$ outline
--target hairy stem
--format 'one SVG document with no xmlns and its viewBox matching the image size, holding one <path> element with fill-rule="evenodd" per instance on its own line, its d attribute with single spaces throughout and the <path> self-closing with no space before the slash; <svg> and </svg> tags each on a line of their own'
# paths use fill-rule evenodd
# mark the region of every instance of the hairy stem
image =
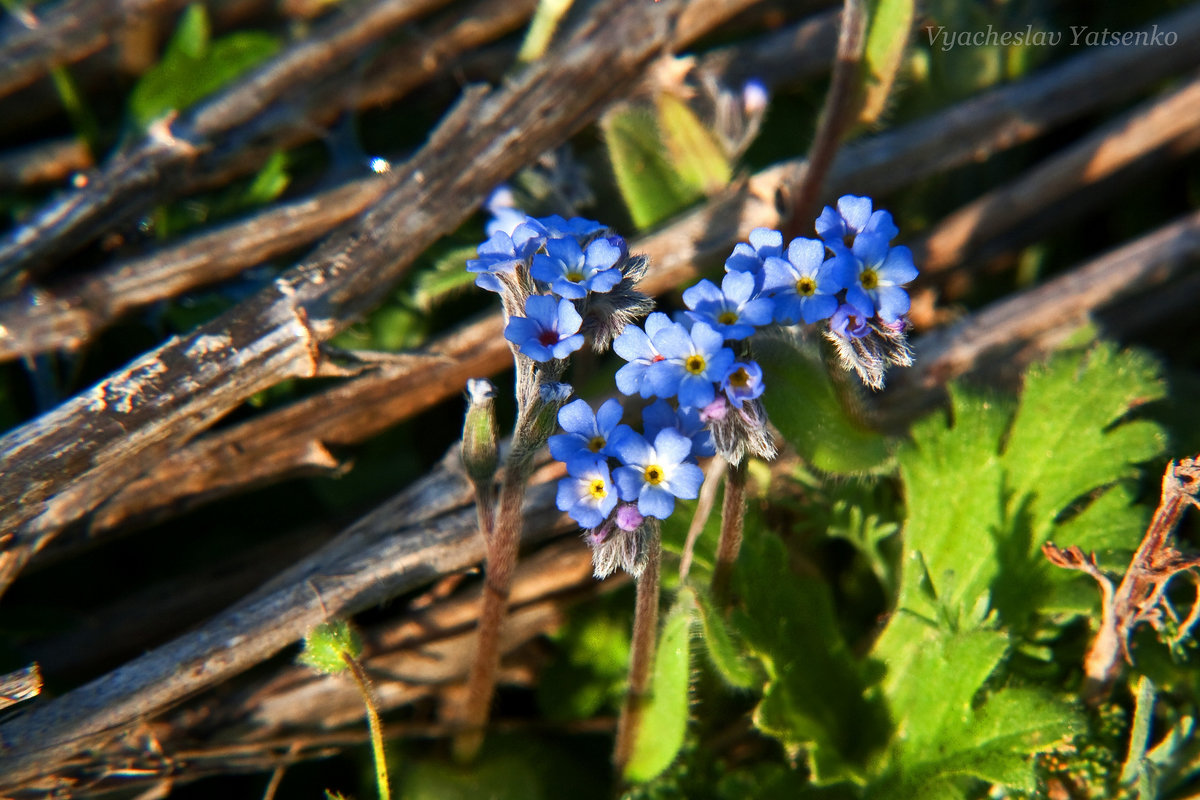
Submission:
<svg viewBox="0 0 1200 800">
<path fill-rule="evenodd" d="M 730 465 L 726 474 L 722 511 L 721 530 L 717 548 L 712 587 L 713 597 L 719 607 L 727 606 L 730 599 L 730 587 L 733 567 L 739 553 L 743 537 L 745 508 L 745 491 L 747 471 L 745 458 L 739 463 Z"/>
<path fill-rule="evenodd" d="M 636 604 L 631 646 L 629 689 L 620 714 L 613 757 L 614 768 L 619 777 L 630 759 L 640 724 L 643 706 L 647 696 L 654 659 L 657 634 L 661 552 L 661 541 L 657 533 L 651 538 L 647 563 L 637 582 Z"/>
<path fill-rule="evenodd" d="M 483 520 L 486 511 L 480 510 L 481 528 L 485 533 L 487 556 L 486 570 L 475 657 L 469 674 L 466 699 L 459 722 L 462 729 L 453 742 L 454 758 L 465 762 L 475 758 L 483 742 L 485 726 L 494 692 L 500 657 L 500 628 L 506 614 L 519 547 L 523 522 L 522 510 L 528 469 L 528 459 L 523 457 L 517 465 L 511 463 L 500 491 L 499 508 L 494 530 L 488 536 Z"/>
<path fill-rule="evenodd" d="M 390 791 L 384 747 L 381 722 L 373 696 L 369 680 L 361 664 L 350 653 L 343 652 L 342 657 L 349 669 L 358 687 L 366 708 L 378 791 L 380 800 L 390 800 Z"/>
</svg>

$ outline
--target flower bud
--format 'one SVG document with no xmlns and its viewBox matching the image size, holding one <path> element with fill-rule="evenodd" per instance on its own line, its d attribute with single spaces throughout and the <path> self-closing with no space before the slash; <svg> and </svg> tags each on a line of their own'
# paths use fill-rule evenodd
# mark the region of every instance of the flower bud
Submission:
<svg viewBox="0 0 1200 800">
<path fill-rule="evenodd" d="M 495 414 L 494 386 L 485 379 L 469 379 L 467 385 L 468 406 L 464 424 L 461 452 L 462 462 L 469 478 L 475 485 L 487 485 L 493 480 L 498 466 L 497 429 Z"/>
</svg>

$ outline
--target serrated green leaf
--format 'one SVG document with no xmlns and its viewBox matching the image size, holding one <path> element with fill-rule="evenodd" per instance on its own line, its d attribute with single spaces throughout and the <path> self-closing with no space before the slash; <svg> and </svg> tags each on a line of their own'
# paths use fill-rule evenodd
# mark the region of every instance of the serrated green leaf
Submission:
<svg viewBox="0 0 1200 800">
<path fill-rule="evenodd" d="M 701 192 L 687 186 L 671 164 L 653 115 L 639 108 L 625 107 L 609 112 L 602 121 L 601 128 L 619 189 L 635 225 L 640 229 L 646 229 L 682 210 L 701 197 Z"/>
<path fill-rule="evenodd" d="M 741 689 L 749 689 L 760 684 L 762 677 L 751 662 L 747 660 L 735 643 L 720 613 L 713 607 L 710 599 L 705 594 L 693 592 L 690 588 L 681 590 L 692 594 L 699 609 L 704 644 L 710 660 L 719 676 L 730 686 Z"/>
<path fill-rule="evenodd" d="M 630 759 L 624 770 L 624 779 L 634 782 L 648 781 L 658 775 L 674 761 L 683 744 L 688 722 L 690 673 L 689 656 L 691 629 L 695 614 L 694 599 L 682 593 L 665 620 L 656 650 L 650 697 L 644 706 Z"/>
<path fill-rule="evenodd" d="M 898 791 L 895 795 L 885 790 L 881 797 L 925 797 L 925 786 L 938 785 L 958 776 L 974 778 L 1016 790 L 1033 791 L 1036 787 L 1033 756 L 1049 749 L 1086 727 L 1083 717 L 1074 707 L 1043 692 L 1030 689 L 1004 689 L 992 695 L 979 707 L 946 722 L 939 739 L 920 750 L 911 749 L 906 754 L 908 760 L 900 765 L 899 774 L 905 777 L 896 782 Z M 889 777 L 880 782 L 888 786 Z"/>
<path fill-rule="evenodd" d="M 748 529 L 735 574 L 742 606 L 732 614 L 731 623 L 750 651 L 761 660 L 769 676 L 763 698 L 753 716 L 756 727 L 780 741 L 794 755 L 804 749 L 813 781 L 819 784 L 848 780 L 861 783 L 870 757 L 888 738 L 888 721 L 879 703 L 864 696 L 867 686 L 860 663 L 854 658 L 838 630 L 828 589 L 818 582 L 798 579 L 788 568 L 788 559 L 781 542 L 764 531 Z"/>
<path fill-rule="evenodd" d="M 916 13 L 914 0 L 873 0 L 868 7 L 869 17 L 863 56 L 862 103 L 859 116 L 859 122 L 870 124 L 878 120 L 886 108 L 888 98 L 892 91 L 903 65 Z"/>
<path fill-rule="evenodd" d="M 262 32 L 242 30 L 210 42 L 208 16 L 202 4 L 192 4 L 185 12 L 178 27 L 161 60 L 142 75 L 130 95 L 129 110 L 135 125 L 142 128 L 172 109 L 182 110 L 215 91 L 246 71 L 275 54 L 281 48 L 278 36 Z"/>
<path fill-rule="evenodd" d="M 860 474 L 881 470 L 890 460 L 887 437 L 864 427 L 849 416 L 842 404 L 824 366 L 794 343 L 780 338 L 761 338 L 755 344 L 755 358 L 763 368 L 766 390 L 762 398 L 769 417 L 784 436 L 809 463 L 823 471 L 838 474 Z"/>
<path fill-rule="evenodd" d="M 681 98 L 669 93 L 661 93 L 655 98 L 659 124 L 672 164 L 684 185 L 700 193 L 713 194 L 726 186 L 732 175 L 732 166 L 723 149 L 710 129 L 706 127 Z"/>
</svg>

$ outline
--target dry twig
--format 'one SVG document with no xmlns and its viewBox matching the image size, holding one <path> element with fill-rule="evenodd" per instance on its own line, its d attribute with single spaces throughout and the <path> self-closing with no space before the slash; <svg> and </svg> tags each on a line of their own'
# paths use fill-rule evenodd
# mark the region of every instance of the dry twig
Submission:
<svg viewBox="0 0 1200 800">
<path fill-rule="evenodd" d="M 1122 660 L 1131 662 L 1129 639 L 1137 626 L 1146 622 L 1161 633 L 1165 617 L 1176 619 L 1165 598 L 1166 587 L 1176 574 L 1200 568 L 1200 557 L 1183 555 L 1171 544 L 1171 534 L 1189 504 L 1200 508 L 1200 458 L 1189 458 L 1168 464 L 1163 477 L 1160 504 L 1120 583 L 1114 591 L 1112 580 L 1098 568 L 1094 554 L 1086 555 L 1075 545 L 1062 549 L 1049 542 L 1042 546 L 1043 553 L 1055 566 L 1082 571 L 1096 580 L 1102 594 L 1102 615 L 1098 629 L 1084 661 L 1085 678 L 1084 697 L 1091 702 L 1099 702 L 1107 695 L 1121 668 Z M 1200 614 L 1200 582 L 1196 582 L 1197 592 L 1192 611 L 1179 632 L 1183 637 Z"/>
</svg>

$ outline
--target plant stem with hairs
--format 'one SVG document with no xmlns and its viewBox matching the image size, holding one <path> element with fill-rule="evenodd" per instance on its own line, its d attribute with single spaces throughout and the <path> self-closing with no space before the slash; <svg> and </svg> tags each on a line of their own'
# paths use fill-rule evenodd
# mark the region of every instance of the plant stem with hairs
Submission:
<svg viewBox="0 0 1200 800">
<path fill-rule="evenodd" d="M 723 499 L 721 527 L 717 548 L 712 587 L 713 596 L 718 606 L 725 606 L 729 603 L 732 571 L 742 543 L 744 526 L 745 506 L 745 493 L 747 472 L 746 461 L 744 459 L 736 464 L 730 464 L 726 472 L 725 490 Z"/>
<path fill-rule="evenodd" d="M 656 530 L 648 545 L 649 551 L 645 567 L 636 581 L 636 605 L 631 647 L 629 687 L 619 719 L 613 761 L 617 775 L 623 773 L 632 753 L 649 687 L 657 638 L 661 551 L 661 540 Z"/>
<path fill-rule="evenodd" d="M 349 652 L 343 652 L 342 657 L 355 681 L 366 707 L 378 792 L 380 800 L 390 800 L 390 790 L 380 717 L 373 696 L 369 680 L 361 664 Z"/>
</svg>

